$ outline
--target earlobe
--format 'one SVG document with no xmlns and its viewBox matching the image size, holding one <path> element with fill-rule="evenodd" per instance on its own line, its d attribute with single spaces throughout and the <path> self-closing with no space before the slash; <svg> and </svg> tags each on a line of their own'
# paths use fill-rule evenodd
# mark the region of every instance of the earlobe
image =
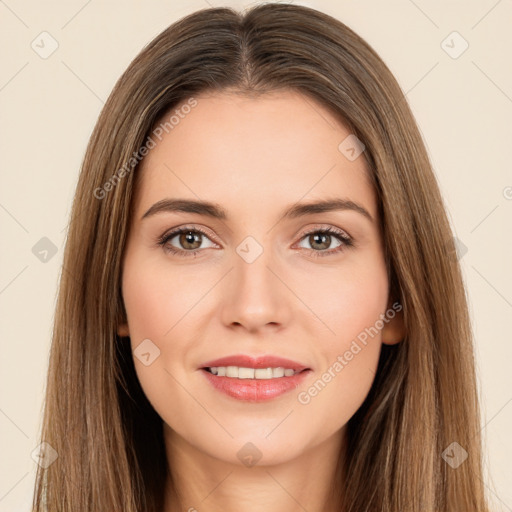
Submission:
<svg viewBox="0 0 512 512">
<path fill-rule="evenodd" d="M 119 306 L 116 320 L 117 328 L 117 335 L 120 337 L 129 337 L 130 334 L 128 324 L 127 317 L 124 305 Z"/>
<path fill-rule="evenodd" d="M 129 330 L 128 325 L 127 323 L 123 323 L 118 325 L 117 332 L 118 336 L 123 337 L 129 337 Z"/>
<path fill-rule="evenodd" d="M 389 345 L 393 345 L 397 344 L 403 340 L 406 335 L 406 331 L 403 314 L 403 309 L 400 309 L 400 311 L 395 311 L 395 315 L 392 318 L 388 316 L 388 321 L 384 323 L 384 326 L 381 333 L 382 335 L 382 343 Z"/>
</svg>

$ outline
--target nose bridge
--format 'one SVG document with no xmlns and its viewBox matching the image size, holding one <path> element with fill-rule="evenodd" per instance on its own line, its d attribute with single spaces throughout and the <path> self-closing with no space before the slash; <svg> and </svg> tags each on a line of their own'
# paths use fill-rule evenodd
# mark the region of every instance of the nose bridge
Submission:
<svg viewBox="0 0 512 512">
<path fill-rule="evenodd" d="M 280 324 L 286 321 L 287 300 L 285 294 L 285 288 L 275 273 L 276 262 L 272 252 L 269 248 L 263 246 L 251 237 L 247 237 L 236 249 L 236 254 L 233 255 L 233 264 L 234 268 L 230 275 L 229 283 L 225 290 L 225 295 L 223 299 L 223 321 L 227 324 L 242 324 L 249 330 L 254 330 L 269 324 Z"/>
</svg>

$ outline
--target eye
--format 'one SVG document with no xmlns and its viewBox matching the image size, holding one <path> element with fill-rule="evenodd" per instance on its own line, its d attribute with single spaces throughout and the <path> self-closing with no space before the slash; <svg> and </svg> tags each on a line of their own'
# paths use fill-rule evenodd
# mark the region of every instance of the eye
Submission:
<svg viewBox="0 0 512 512">
<path fill-rule="evenodd" d="M 181 256 L 195 256 L 200 252 L 201 245 L 204 240 L 208 240 L 212 244 L 205 248 L 216 246 L 208 237 L 206 232 L 197 227 L 193 227 L 183 226 L 185 227 L 178 228 L 166 233 L 159 238 L 157 243 L 164 248 L 165 251 Z M 177 247 L 171 243 L 173 239 L 176 239 L 176 243 L 184 249 Z"/>
<path fill-rule="evenodd" d="M 217 244 L 212 242 L 205 231 L 198 227 L 184 226 L 172 230 L 159 237 L 157 241 L 158 245 L 163 247 L 165 251 L 178 256 L 189 257 L 187 256 L 196 257 L 201 250 L 206 248 L 217 247 Z M 329 227 L 324 229 L 316 229 L 308 231 L 302 235 L 301 240 L 305 240 L 311 247 L 298 246 L 308 250 L 313 257 L 320 257 L 332 255 L 340 252 L 354 245 L 352 238 L 342 230 L 333 227 Z M 334 249 L 328 249 L 332 244 L 334 240 L 338 242 Z M 202 243 L 207 240 L 211 244 L 201 248 Z M 174 244 L 170 243 L 175 239 Z"/>
<path fill-rule="evenodd" d="M 332 255 L 340 252 L 349 247 L 353 247 L 353 240 L 343 231 L 337 228 L 331 227 L 323 229 L 317 229 L 306 232 L 302 237 L 301 240 L 305 240 L 310 246 L 310 248 L 304 247 L 311 251 L 311 255 L 315 257 L 320 257 Z M 333 237 L 338 243 L 334 249 L 326 250 L 333 243 Z"/>
</svg>

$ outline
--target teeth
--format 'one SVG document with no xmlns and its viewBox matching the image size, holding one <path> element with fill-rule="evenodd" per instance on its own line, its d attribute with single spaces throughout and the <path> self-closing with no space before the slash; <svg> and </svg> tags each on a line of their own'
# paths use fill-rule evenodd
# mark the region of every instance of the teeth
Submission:
<svg viewBox="0 0 512 512">
<path fill-rule="evenodd" d="M 256 369 L 255 372 L 255 378 L 258 379 L 272 379 L 273 377 L 273 369 L 271 368 L 266 368 L 264 369 Z"/>
<path fill-rule="evenodd" d="M 236 377 L 236 376 L 240 379 L 253 379 L 255 376 L 255 369 L 251 368 L 241 368 L 231 367 L 233 368 L 232 373 L 230 376 Z"/>
<path fill-rule="evenodd" d="M 296 372 L 292 369 L 286 369 L 282 367 L 270 368 L 261 368 L 257 369 L 244 367 L 230 366 L 225 367 L 214 367 L 208 368 L 213 375 L 242 379 L 261 379 L 259 380 L 293 376 Z"/>
</svg>

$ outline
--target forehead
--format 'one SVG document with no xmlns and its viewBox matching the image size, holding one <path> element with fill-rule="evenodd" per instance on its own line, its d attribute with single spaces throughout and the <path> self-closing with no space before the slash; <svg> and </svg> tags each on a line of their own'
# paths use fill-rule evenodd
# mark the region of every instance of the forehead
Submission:
<svg viewBox="0 0 512 512">
<path fill-rule="evenodd" d="M 373 216 L 377 215 L 373 188 L 369 179 L 363 155 L 355 159 L 349 159 L 343 149 L 353 135 L 347 127 L 327 109 L 314 100 L 295 91 L 280 91 L 252 98 L 229 92 L 206 93 L 194 97 L 193 107 L 183 109 L 178 105 L 161 118 L 159 137 L 152 136 L 156 144 L 142 161 L 137 193 L 137 210 L 144 208 L 167 196 L 206 199 L 237 208 L 256 210 L 275 208 L 301 200 L 324 199 L 330 197 L 346 197 L 363 203 Z M 172 116 L 172 123 L 164 124 Z"/>
</svg>

